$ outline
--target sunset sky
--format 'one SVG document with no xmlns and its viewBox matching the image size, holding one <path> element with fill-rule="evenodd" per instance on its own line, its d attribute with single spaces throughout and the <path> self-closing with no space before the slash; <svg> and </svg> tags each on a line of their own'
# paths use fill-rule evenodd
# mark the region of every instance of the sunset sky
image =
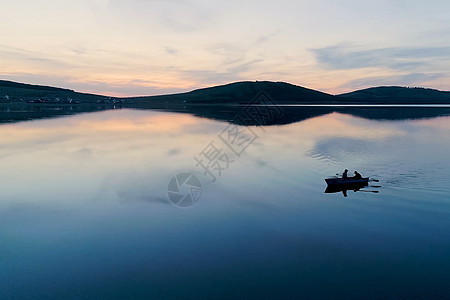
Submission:
<svg viewBox="0 0 450 300">
<path fill-rule="evenodd" d="M 372 86 L 387 85 L 422 86 L 450 91 L 450 2 L 446 0 L 419 1 L 393 0 L 367 1 L 347 0 L 297 1 L 281 0 L 277 1 L 155 0 L 85 0 L 69 1 L 41 0 L 35 1 L 8 0 L 0 2 L 0 79 L 70 88 L 76 90 L 117 96 L 152 95 L 186 91 L 197 88 L 244 80 L 261 80 L 284 81 L 334 94 Z"/>
</svg>

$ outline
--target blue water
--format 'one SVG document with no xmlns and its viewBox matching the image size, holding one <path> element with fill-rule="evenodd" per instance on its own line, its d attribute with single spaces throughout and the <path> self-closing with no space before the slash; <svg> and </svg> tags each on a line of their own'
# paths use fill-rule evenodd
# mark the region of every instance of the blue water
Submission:
<svg viewBox="0 0 450 300">
<path fill-rule="evenodd" d="M 241 139 L 246 148 L 238 155 L 226 144 L 229 123 L 179 113 L 122 109 L 51 119 L 0 125 L 0 299 L 78 298 L 170 298 L 187 299 L 210 298 L 266 299 L 283 298 L 429 298 L 448 298 L 450 294 L 450 159 L 450 117 L 446 116 L 394 120 L 368 119 L 345 111 L 323 114 L 286 125 L 238 127 L 253 140 Z M 193 175 L 201 181 L 201 196 L 195 204 L 187 208 L 179 208 L 168 199 L 168 183 L 180 172 Z M 326 194 L 325 178 L 341 172 L 346 168 L 377 180 L 361 190 Z M 195 162 L 212 142 L 232 162 L 220 173 L 212 168 L 216 181 Z"/>
</svg>

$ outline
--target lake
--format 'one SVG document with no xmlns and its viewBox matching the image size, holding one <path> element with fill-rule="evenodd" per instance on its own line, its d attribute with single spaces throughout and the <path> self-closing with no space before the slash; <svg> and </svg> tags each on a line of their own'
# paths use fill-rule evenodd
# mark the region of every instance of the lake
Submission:
<svg viewBox="0 0 450 300">
<path fill-rule="evenodd" d="M 450 108 L 300 107 L 280 107 L 276 113 L 278 117 L 266 127 L 237 118 L 240 108 L 218 110 L 182 108 L 178 111 L 121 109 L 86 113 L 0 125 L 0 299 L 78 298 L 175 298 L 179 299 L 232 298 L 240 299 L 309 298 L 405 298 L 446 298 L 450 296 L 450 118 Z M 360 189 L 327 193 L 324 179 L 342 173 L 345 168 L 376 180 Z"/>
</svg>

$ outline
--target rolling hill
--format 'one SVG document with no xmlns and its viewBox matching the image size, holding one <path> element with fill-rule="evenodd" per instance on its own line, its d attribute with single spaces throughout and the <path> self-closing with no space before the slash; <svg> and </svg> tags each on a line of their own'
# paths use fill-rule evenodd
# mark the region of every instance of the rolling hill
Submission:
<svg viewBox="0 0 450 300">
<path fill-rule="evenodd" d="M 353 102 L 373 104 L 450 104 L 450 92 L 423 88 L 413 88 L 394 86 L 384 86 L 380 87 L 376 87 L 364 89 L 336 96 L 344 102 Z"/>
<path fill-rule="evenodd" d="M 0 80 L 0 103 L 21 103 L 25 102 L 46 103 L 61 103 L 59 104 L 68 103 L 95 103 L 104 101 L 110 97 L 76 92 L 72 90 L 68 89 L 46 86 L 35 85 L 20 83 L 9 81 Z"/>
<path fill-rule="evenodd" d="M 392 86 L 369 88 L 335 96 L 322 92 L 283 82 L 258 81 L 254 82 L 247 81 L 233 83 L 190 91 L 185 93 L 155 96 L 119 98 L 113 98 L 105 96 L 77 92 L 67 89 L 45 86 L 33 85 L 0 80 L 0 103 L 75 104 L 112 104 L 119 103 L 127 107 L 145 107 L 155 105 L 173 105 L 200 104 L 231 105 L 251 103 L 262 91 L 270 99 L 273 104 L 450 104 L 450 92 L 421 88 L 411 88 Z"/>
<path fill-rule="evenodd" d="M 250 103 L 262 90 L 276 104 L 322 103 L 333 103 L 339 101 L 334 96 L 318 91 L 282 82 L 259 81 L 253 82 L 244 81 L 246 82 L 239 82 L 218 86 L 200 89 L 185 93 L 168 95 L 145 97 L 126 98 L 124 102 L 140 104 L 146 102 L 171 103 L 214 104 L 239 104 Z"/>
</svg>

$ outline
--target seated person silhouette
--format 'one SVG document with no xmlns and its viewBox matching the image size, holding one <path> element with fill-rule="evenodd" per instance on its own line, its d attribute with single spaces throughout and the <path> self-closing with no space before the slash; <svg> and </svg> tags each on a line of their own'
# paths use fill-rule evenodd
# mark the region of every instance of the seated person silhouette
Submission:
<svg viewBox="0 0 450 300">
<path fill-rule="evenodd" d="M 360 175 L 356 170 L 354 173 L 354 177 L 352 178 L 357 179 L 362 179 L 361 173 Z"/>
<path fill-rule="evenodd" d="M 343 179 L 348 179 L 348 171 L 346 168 L 342 176 Z"/>
</svg>

